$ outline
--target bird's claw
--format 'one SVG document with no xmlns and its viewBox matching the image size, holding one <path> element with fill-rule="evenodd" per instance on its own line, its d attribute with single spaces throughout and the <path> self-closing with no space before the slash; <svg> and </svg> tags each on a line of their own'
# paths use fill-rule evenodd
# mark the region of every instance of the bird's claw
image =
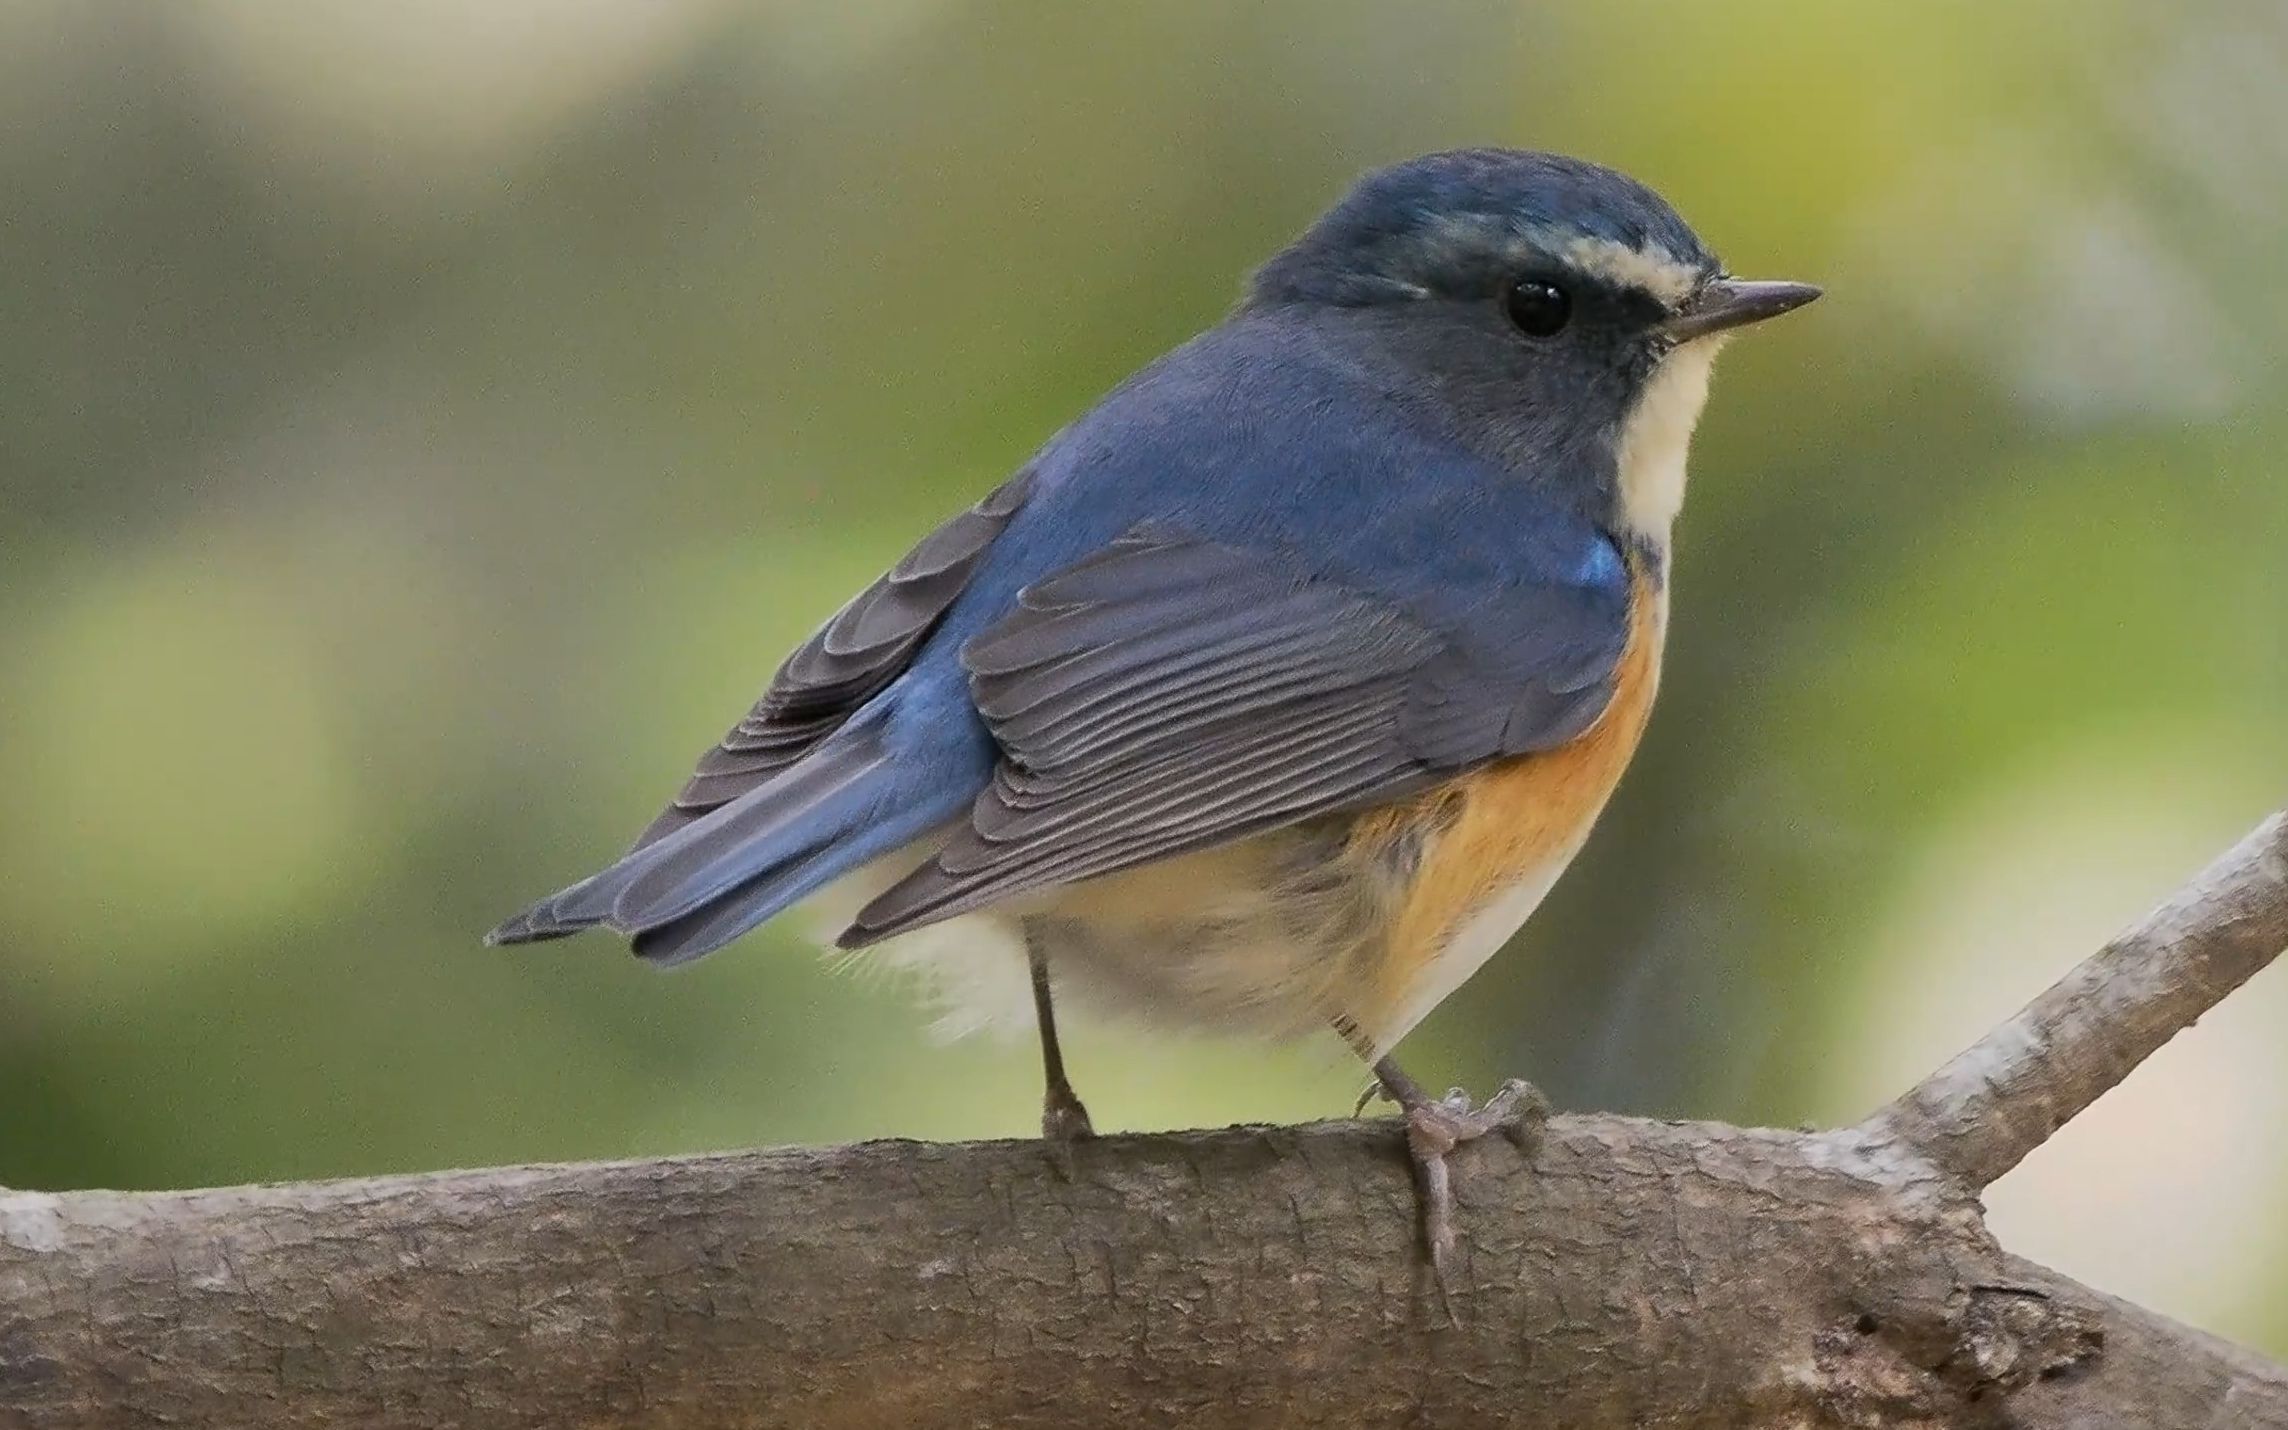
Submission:
<svg viewBox="0 0 2288 1430">
<path fill-rule="evenodd" d="M 1522 1079 L 1511 1078 L 1505 1080 L 1477 1115 L 1492 1119 L 1496 1128 L 1522 1152 L 1531 1153 L 1538 1145 L 1552 1110 L 1549 1100 L 1536 1086 Z"/>
<path fill-rule="evenodd" d="M 1447 1158 L 1456 1147 L 1499 1131 L 1523 1151 L 1532 1150 L 1549 1115 L 1549 1102 L 1534 1086 L 1519 1079 L 1509 1079 L 1482 1106 L 1473 1108 L 1462 1089 L 1451 1089 L 1443 1099 L 1421 1101 L 1406 1107 L 1407 1147 L 1420 1184 L 1423 1234 L 1441 1299 L 1449 1319 L 1459 1324 L 1451 1294 L 1451 1261 L 1455 1246 L 1451 1173 Z"/>
<path fill-rule="evenodd" d="M 1370 1104 L 1378 1100 L 1396 1103 L 1397 1100 L 1378 1078 L 1368 1082 L 1358 1095 L 1351 1114 L 1354 1119 L 1362 1117 Z"/>
<path fill-rule="evenodd" d="M 1051 1088 L 1044 1099 L 1041 1127 L 1046 1150 L 1053 1165 L 1064 1180 L 1071 1181 L 1075 1173 L 1075 1144 L 1096 1137 L 1085 1107 L 1068 1087 L 1063 1089 Z"/>
</svg>

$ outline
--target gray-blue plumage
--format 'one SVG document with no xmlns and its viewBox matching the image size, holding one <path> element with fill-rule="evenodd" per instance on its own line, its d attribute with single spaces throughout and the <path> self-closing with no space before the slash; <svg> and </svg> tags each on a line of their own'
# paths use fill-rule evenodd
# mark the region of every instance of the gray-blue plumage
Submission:
<svg viewBox="0 0 2288 1430">
<path fill-rule="evenodd" d="M 707 757 L 681 797 L 624 859 L 497 929 L 495 941 L 528 941 L 603 923 L 633 935 L 638 953 L 669 962 L 700 956 L 873 859 L 937 836 L 938 851 L 861 913 L 843 941 L 859 945 L 1042 885 L 1090 877 L 1273 826 L 1385 801 L 1488 760 L 1562 743 L 1597 717 L 1626 637 L 1630 578 L 1614 531 L 1615 429 L 1654 361 L 1635 342 L 1652 299 L 1592 274 L 1568 273 L 1581 337 L 1557 346 L 1521 342 L 1493 299 L 1521 249 L 1567 235 L 1658 247 L 1712 276 L 1716 264 L 1656 197 L 1609 171 L 1551 157 L 1471 150 L 1375 175 L 1265 270 L 1232 318 L 1138 374 L 1049 443 L 1016 479 L 940 530 L 790 658 L 756 710 Z M 1596 185 L 1595 232 L 1561 228 Z"/>
</svg>

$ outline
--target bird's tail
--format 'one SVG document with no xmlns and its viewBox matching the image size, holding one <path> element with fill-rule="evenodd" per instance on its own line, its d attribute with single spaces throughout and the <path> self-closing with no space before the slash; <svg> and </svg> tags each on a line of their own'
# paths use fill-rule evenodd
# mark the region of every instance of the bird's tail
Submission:
<svg viewBox="0 0 2288 1430">
<path fill-rule="evenodd" d="M 959 814 L 970 798 L 958 781 L 918 779 L 918 762 L 894 760 L 876 730 L 847 728 L 776 778 L 508 920 L 485 937 L 490 945 L 534 942 L 601 926 L 629 934 L 638 955 L 662 965 L 686 962 L 722 947 L 840 876 L 916 840 Z"/>
</svg>

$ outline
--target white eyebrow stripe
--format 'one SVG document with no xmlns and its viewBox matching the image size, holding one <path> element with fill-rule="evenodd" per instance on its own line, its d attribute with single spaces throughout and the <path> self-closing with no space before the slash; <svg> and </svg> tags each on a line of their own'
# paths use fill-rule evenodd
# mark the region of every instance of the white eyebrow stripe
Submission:
<svg viewBox="0 0 2288 1430">
<path fill-rule="evenodd" d="M 1433 221 L 1424 236 L 1425 267 L 1449 261 L 1456 255 L 1497 254 L 1518 262 L 1539 254 L 1554 254 L 1585 275 L 1613 285 L 1644 292 L 1667 307 L 1674 307 L 1698 291 L 1704 275 L 1702 268 L 1680 259 L 1655 242 L 1639 248 L 1620 241 L 1542 225 L 1522 225 L 1498 215 L 1454 214 Z M 1385 276 L 1386 280 L 1413 286 L 1410 274 Z"/>
<path fill-rule="evenodd" d="M 1697 291 L 1702 276 L 1698 268 L 1677 259 L 1657 244 L 1638 249 L 1612 239 L 1576 236 L 1565 242 L 1561 253 L 1577 270 L 1613 284 L 1645 291 L 1669 307 L 1677 305 Z"/>
</svg>

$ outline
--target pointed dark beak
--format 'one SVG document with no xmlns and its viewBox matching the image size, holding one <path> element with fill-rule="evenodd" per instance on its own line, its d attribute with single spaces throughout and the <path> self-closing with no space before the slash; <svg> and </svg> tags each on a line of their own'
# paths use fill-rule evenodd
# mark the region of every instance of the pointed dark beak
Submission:
<svg viewBox="0 0 2288 1430">
<path fill-rule="evenodd" d="M 1678 343 L 1777 317 L 1807 304 L 1821 296 L 1822 290 L 1815 285 L 1782 281 L 1751 281 L 1720 277 L 1707 283 L 1685 309 L 1662 325 L 1669 339 Z"/>
</svg>

